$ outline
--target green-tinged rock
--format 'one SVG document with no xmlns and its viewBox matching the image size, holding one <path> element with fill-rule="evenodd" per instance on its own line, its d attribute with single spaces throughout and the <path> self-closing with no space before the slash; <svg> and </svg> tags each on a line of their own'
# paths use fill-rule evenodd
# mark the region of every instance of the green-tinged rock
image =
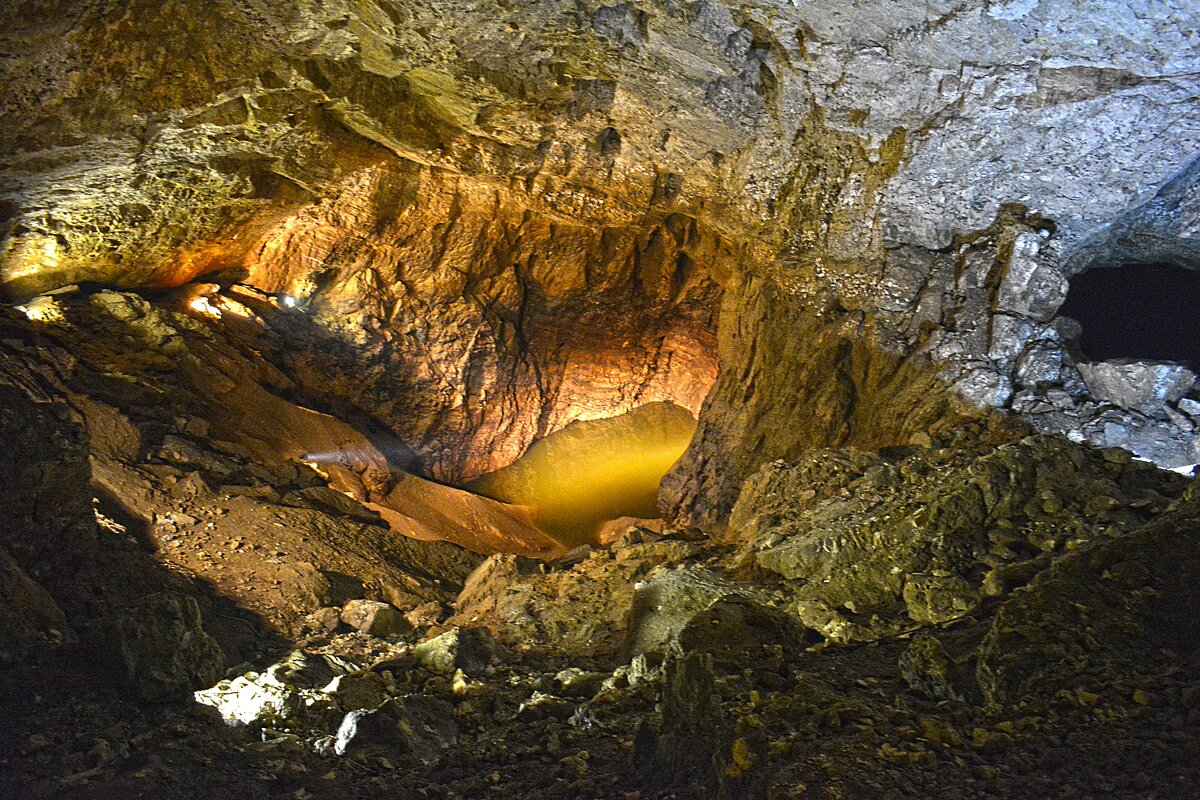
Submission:
<svg viewBox="0 0 1200 800">
<path fill-rule="evenodd" d="M 481 675 L 494 656 L 494 646 L 492 638 L 487 629 L 469 629 L 457 627 L 417 645 L 410 651 L 417 664 L 429 670 L 447 675 L 452 675 L 460 669 L 467 675 Z"/>
<path fill-rule="evenodd" d="M 927 624 L 937 624 L 957 618 L 977 608 L 981 595 L 966 581 L 958 576 L 924 575 L 909 575 L 903 590 L 903 597 L 907 613 L 914 621 Z"/>
<path fill-rule="evenodd" d="M 225 665 L 225 655 L 215 641 L 204 630 L 196 601 L 191 596 L 165 592 L 146 597 L 132 607 L 116 614 L 107 627 L 111 632 L 114 645 L 132 689 L 140 698 L 150 701 L 168 701 L 184 698 L 193 690 L 210 685 L 218 678 Z"/>
<path fill-rule="evenodd" d="M 794 654 L 799 648 L 799 638 L 795 621 L 783 612 L 756 603 L 744 597 L 732 595 L 717 600 L 689 618 L 676 637 L 683 652 L 701 652 L 711 654 L 716 665 L 731 670 L 740 670 L 750 663 L 758 668 L 775 669 L 781 665 L 786 654 Z"/>
<path fill-rule="evenodd" d="M 634 758 L 637 765 L 654 784 L 716 786 L 721 756 L 718 752 L 724 736 L 724 722 L 716 690 L 711 656 L 703 653 L 676 653 L 668 658 L 663 671 L 661 725 L 657 733 L 644 733 L 635 743 Z"/>
<path fill-rule="evenodd" d="M 900 674 L 913 691 L 932 700 L 956 699 L 958 695 L 952 683 L 952 674 L 953 666 L 940 641 L 932 635 L 923 632 L 914 636 L 909 646 L 900 657 L 899 662 Z"/>
<path fill-rule="evenodd" d="M 977 680 L 988 701 L 1001 704 L 1034 695 L 1052 696 L 1061 691 L 1074 689 L 1082 675 L 1130 678 L 1152 674 L 1165 654 L 1195 652 L 1200 645 L 1200 620 L 1194 611 L 1200 604 L 1200 493 L 1194 483 L 1172 507 L 1152 522 L 1126 536 L 1096 541 L 1060 558 L 1002 605 L 978 649 Z"/>
<path fill-rule="evenodd" d="M 741 535 L 749 537 L 742 547 L 743 558 L 786 579 L 787 608 L 802 624 L 835 641 L 866 640 L 894 634 L 912 626 L 939 624 L 979 611 L 985 597 L 1004 597 L 1030 580 L 1065 551 L 1140 526 L 1148 514 L 1163 508 L 1186 484 L 1148 464 L 1131 461 L 1115 462 L 1101 453 L 1055 436 L 1035 436 L 978 453 L 967 450 L 925 450 L 905 453 L 893 464 L 852 451 L 814 451 L 793 466 L 772 462 L 745 484 L 735 517 Z M 829 476 L 832 486 L 805 489 L 805 479 Z M 1090 512 L 1102 504 L 1106 510 L 1102 520 Z"/>
<path fill-rule="evenodd" d="M 950 724 L 944 720 L 937 717 L 921 716 L 918 721 L 921 728 L 923 738 L 932 743 L 947 746 L 958 746 L 964 743 L 962 735 Z"/>
</svg>

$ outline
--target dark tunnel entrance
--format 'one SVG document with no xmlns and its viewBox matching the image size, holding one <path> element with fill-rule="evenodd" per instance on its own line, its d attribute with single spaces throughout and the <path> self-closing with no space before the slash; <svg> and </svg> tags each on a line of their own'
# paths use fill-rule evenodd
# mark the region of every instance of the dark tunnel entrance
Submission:
<svg viewBox="0 0 1200 800">
<path fill-rule="evenodd" d="M 1183 363 L 1194 369 L 1200 368 L 1200 272 L 1169 264 L 1156 263 L 1092 269 L 1071 278 L 1067 297 L 1059 312 L 1082 323 L 1082 334 L 1079 345 L 1087 360 L 1104 361 L 1125 358 Z"/>
</svg>

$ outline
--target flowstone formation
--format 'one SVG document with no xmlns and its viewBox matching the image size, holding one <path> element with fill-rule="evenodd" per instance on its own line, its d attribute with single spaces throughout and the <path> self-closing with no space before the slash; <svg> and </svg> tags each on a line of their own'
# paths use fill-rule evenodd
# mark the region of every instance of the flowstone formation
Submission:
<svg viewBox="0 0 1200 800">
<path fill-rule="evenodd" d="M 14 0 L 0 14 L 0 433 L 0 495 L 8 511 L 0 539 L 0 794 L 28 797 L 545 797 L 549 798 L 1178 797 L 1200 794 L 1200 498 L 1188 468 L 1200 462 L 1200 397 L 1193 342 L 1176 339 L 1199 266 L 1200 34 L 1182 3 L 1027 0 L 872 1 L 364 0 Z"/>
</svg>

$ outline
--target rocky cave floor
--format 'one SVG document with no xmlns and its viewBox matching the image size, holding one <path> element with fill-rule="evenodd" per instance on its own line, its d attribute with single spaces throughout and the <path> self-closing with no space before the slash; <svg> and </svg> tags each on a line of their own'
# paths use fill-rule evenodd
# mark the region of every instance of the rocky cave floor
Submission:
<svg viewBox="0 0 1200 800">
<path fill-rule="evenodd" d="M 270 318 L 254 332 L 131 295 L 103 290 L 64 297 L 39 321 L 8 311 L 3 318 L 4 499 L 12 514 L 4 540 L 3 722 L 0 726 L 0 788 L 12 797 L 739 797 L 1191 797 L 1200 788 L 1200 490 L 1190 480 L 1129 457 L 1050 436 L 1018 437 L 996 418 L 957 431 L 954 439 L 872 453 L 842 449 L 766 465 L 744 485 L 724 539 L 630 522 L 610 543 L 543 560 L 398 537 L 371 509 L 315 469 L 258 455 L 316 435 L 299 404 L 320 405 L 315 389 L 294 384 L 278 335 L 288 318 Z M 286 406 L 264 430 L 243 421 L 248 405 L 261 410 L 270 399 Z"/>
</svg>

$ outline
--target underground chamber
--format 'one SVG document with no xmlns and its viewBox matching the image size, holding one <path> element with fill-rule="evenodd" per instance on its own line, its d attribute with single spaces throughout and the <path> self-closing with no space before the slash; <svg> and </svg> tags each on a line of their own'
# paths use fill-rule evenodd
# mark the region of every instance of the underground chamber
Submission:
<svg viewBox="0 0 1200 800">
<path fill-rule="evenodd" d="M 177 0 L 8 0 L 0 8 L 0 452 L 0 797 L 57 798 L 780 800 L 799 798 L 1170 798 L 1200 795 L 1200 492 L 1185 469 L 1200 460 L 1200 286 L 1196 264 L 1200 53 L 1184 2 L 643 1 Z"/>
</svg>

